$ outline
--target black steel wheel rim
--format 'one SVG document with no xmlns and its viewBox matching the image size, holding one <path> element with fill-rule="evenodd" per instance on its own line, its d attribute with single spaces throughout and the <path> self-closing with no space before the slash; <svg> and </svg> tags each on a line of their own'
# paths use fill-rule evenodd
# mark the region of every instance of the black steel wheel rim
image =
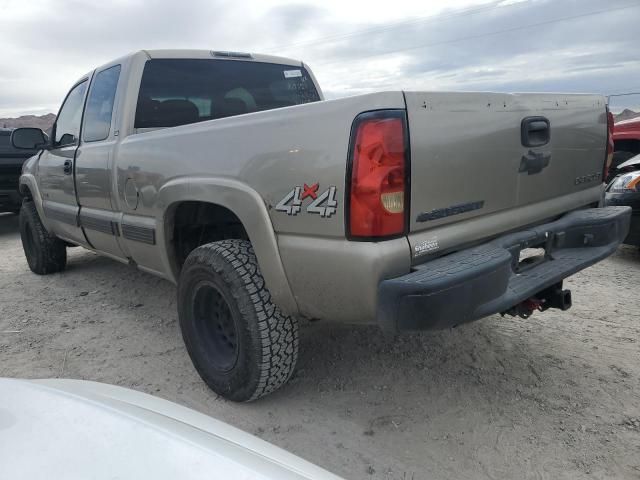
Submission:
<svg viewBox="0 0 640 480">
<path fill-rule="evenodd" d="M 228 302 L 222 292 L 211 282 L 203 281 L 195 286 L 192 297 L 193 319 L 196 332 L 204 350 L 209 360 L 215 369 L 222 372 L 228 372 L 236 365 L 238 357 L 238 339 L 236 321 Z"/>
</svg>

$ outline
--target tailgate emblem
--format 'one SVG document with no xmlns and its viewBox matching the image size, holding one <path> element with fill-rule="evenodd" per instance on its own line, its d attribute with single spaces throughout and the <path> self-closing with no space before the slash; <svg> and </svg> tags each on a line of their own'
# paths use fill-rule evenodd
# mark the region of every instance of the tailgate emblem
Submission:
<svg viewBox="0 0 640 480">
<path fill-rule="evenodd" d="M 589 183 L 600 179 L 601 177 L 601 173 L 599 172 L 595 172 L 590 174 L 582 176 L 576 177 L 574 181 L 574 185 L 579 185 L 585 183 Z"/>
<path fill-rule="evenodd" d="M 531 175 L 539 173 L 550 164 L 551 158 L 551 153 L 535 152 L 530 149 L 527 154 L 522 156 L 520 165 L 519 170 L 520 173 L 525 172 L 529 175 Z"/>
<path fill-rule="evenodd" d="M 439 249 L 439 245 L 437 237 L 434 237 L 417 244 L 414 247 L 414 253 L 416 257 L 422 255 L 435 251 Z"/>
</svg>

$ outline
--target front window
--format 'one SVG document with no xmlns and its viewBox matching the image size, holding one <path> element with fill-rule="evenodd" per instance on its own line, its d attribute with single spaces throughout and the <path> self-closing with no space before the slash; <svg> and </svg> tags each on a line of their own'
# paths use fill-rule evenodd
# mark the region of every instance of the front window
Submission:
<svg viewBox="0 0 640 480">
<path fill-rule="evenodd" d="M 136 113 L 135 128 L 169 127 L 254 112 L 319 101 L 319 95 L 308 72 L 302 67 L 246 61 L 202 59 L 155 59 L 147 62 L 143 73 Z"/>
<path fill-rule="evenodd" d="M 78 141 L 82 117 L 83 106 L 83 102 L 87 85 L 87 81 L 85 80 L 73 88 L 68 95 L 62 107 L 56 120 L 54 141 L 56 147 L 60 147 L 73 145 L 77 145 Z"/>
</svg>

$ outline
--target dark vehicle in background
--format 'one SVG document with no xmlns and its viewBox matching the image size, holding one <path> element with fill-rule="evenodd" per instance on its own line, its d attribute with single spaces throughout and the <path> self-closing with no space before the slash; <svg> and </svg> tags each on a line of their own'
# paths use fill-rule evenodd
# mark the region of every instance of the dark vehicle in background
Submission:
<svg viewBox="0 0 640 480">
<path fill-rule="evenodd" d="M 19 192 L 19 178 L 21 174 L 23 163 L 30 157 L 36 154 L 38 150 L 24 150 L 14 148 L 11 143 L 11 135 L 12 129 L 0 128 L 0 212 L 9 212 L 18 213 L 22 203 L 22 198 Z"/>
<path fill-rule="evenodd" d="M 628 206 L 632 208 L 632 217 L 629 232 L 623 243 L 631 245 L 640 246 L 640 155 L 637 155 L 619 165 L 615 171 L 615 176 L 611 182 L 607 186 L 605 197 L 605 202 L 607 206 Z"/>
</svg>

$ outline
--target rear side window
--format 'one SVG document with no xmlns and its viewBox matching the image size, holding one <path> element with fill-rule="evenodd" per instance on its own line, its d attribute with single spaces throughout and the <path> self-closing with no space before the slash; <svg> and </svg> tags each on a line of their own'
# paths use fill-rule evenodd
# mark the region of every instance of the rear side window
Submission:
<svg viewBox="0 0 640 480">
<path fill-rule="evenodd" d="M 275 64 L 246 61 L 203 59 L 155 59 L 147 62 L 143 73 L 136 112 L 135 128 L 169 127 L 306 103 L 320 101 L 319 95 L 311 78 L 304 68 Z"/>
<path fill-rule="evenodd" d="M 117 86 L 121 68 L 120 65 L 116 65 L 100 72 L 96 75 L 90 90 L 85 113 L 85 121 L 83 137 L 86 142 L 105 140 L 109 135 L 111 124 L 114 103 Z"/>
</svg>

